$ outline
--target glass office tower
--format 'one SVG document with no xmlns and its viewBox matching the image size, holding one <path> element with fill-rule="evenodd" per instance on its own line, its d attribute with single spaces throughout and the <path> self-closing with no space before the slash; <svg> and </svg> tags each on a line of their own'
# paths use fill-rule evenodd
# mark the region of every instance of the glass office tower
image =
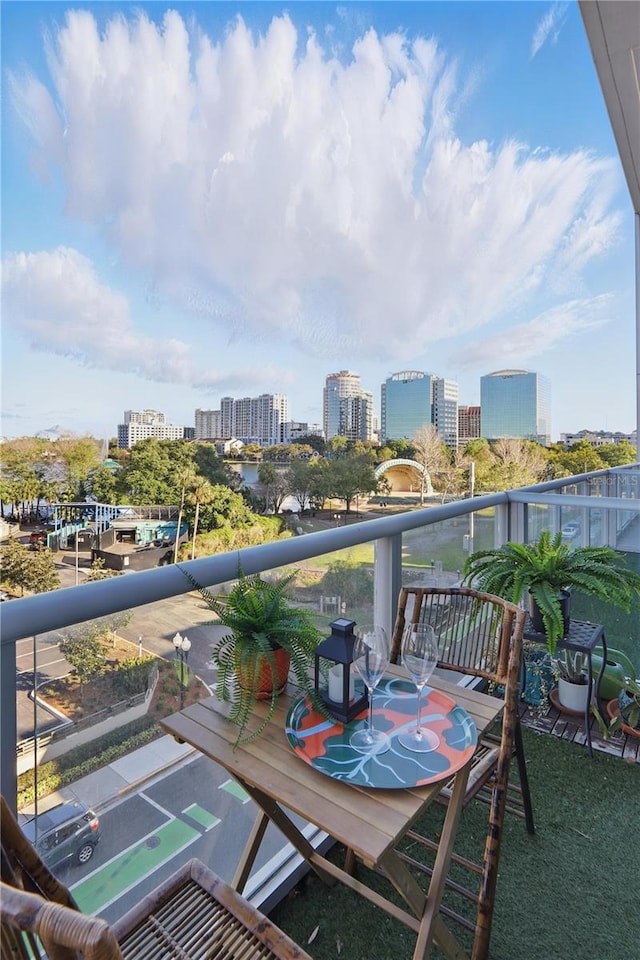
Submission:
<svg viewBox="0 0 640 960">
<path fill-rule="evenodd" d="M 550 383 L 544 376 L 534 372 L 507 369 L 494 372 L 480 378 L 481 400 L 481 437 L 491 440 L 507 437 L 513 437 L 533 440 L 548 446 L 551 442 L 550 401 Z"/>
<path fill-rule="evenodd" d="M 415 370 L 398 372 L 392 375 L 381 385 L 381 441 L 396 439 L 412 439 L 421 427 L 432 422 L 433 387 L 433 378 L 430 374 Z"/>
</svg>

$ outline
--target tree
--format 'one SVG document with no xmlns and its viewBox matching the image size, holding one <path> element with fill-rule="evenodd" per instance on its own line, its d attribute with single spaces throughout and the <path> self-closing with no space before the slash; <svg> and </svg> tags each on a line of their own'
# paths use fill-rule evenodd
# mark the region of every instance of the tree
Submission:
<svg viewBox="0 0 640 960">
<path fill-rule="evenodd" d="M 173 561 L 177 562 L 183 515 L 187 490 L 195 484 L 196 480 L 195 470 L 191 464 L 187 464 L 180 467 L 176 473 L 176 479 L 180 489 L 180 500 L 175 539 Z"/>
<path fill-rule="evenodd" d="M 106 660 L 107 646 L 103 639 L 103 632 L 100 627 L 93 625 L 79 632 L 69 634 L 60 644 L 60 651 L 72 667 L 79 680 L 82 696 L 85 685 L 100 676 L 106 670 Z"/>
<path fill-rule="evenodd" d="M 597 451 L 599 456 L 608 466 L 614 467 L 637 463 L 637 447 L 632 444 L 627 440 L 623 440 L 619 443 L 615 443 L 605 444 L 599 447 Z"/>
<path fill-rule="evenodd" d="M 264 490 L 266 509 L 273 509 L 274 514 L 278 514 L 284 501 L 289 494 L 289 484 L 288 473 L 283 468 L 278 469 L 273 461 L 264 460 L 258 468 L 258 479 Z"/>
<path fill-rule="evenodd" d="M 103 558 L 97 558 L 92 562 L 90 570 L 85 579 L 84 582 L 93 582 L 111 578 L 117 576 L 121 576 L 123 572 L 106 567 L 105 562 Z"/>
<path fill-rule="evenodd" d="M 547 472 L 547 456 L 541 446 L 535 442 L 517 438 L 502 438 L 495 441 L 492 447 L 495 460 L 492 473 L 495 490 L 502 490 L 513 489 L 534 484 L 542 480 Z"/>
<path fill-rule="evenodd" d="M 327 472 L 327 484 L 329 491 L 329 496 L 344 500 L 346 505 L 346 512 L 349 513 L 352 500 L 357 496 L 370 493 L 376 489 L 377 483 L 374 469 L 370 456 L 366 455 L 345 456 L 329 461 L 329 468 Z"/>
<path fill-rule="evenodd" d="M 292 461 L 286 476 L 287 480 L 288 488 L 292 496 L 296 498 L 303 513 L 306 509 L 309 501 L 314 478 L 314 474 L 313 470 L 314 462 L 300 459 Z"/>
<path fill-rule="evenodd" d="M 438 481 L 441 491 L 441 499 L 444 504 L 447 494 L 460 495 L 469 489 L 469 461 L 463 450 L 458 449 L 454 451 L 448 451 L 448 456 L 438 476 Z"/>
<path fill-rule="evenodd" d="M 101 465 L 89 472 L 83 486 L 84 491 L 89 494 L 99 503 L 116 504 L 119 502 L 117 491 L 117 481 L 113 471 L 102 465 Z"/>
<path fill-rule="evenodd" d="M 33 550 L 13 538 L 3 544 L 0 560 L 0 575 L 3 581 L 7 582 L 11 587 L 19 588 L 23 597 L 25 590 L 31 593 L 41 593 L 57 589 L 60 585 L 60 579 L 56 569 L 53 553 L 48 548 L 37 545 Z"/>
<path fill-rule="evenodd" d="M 413 438 L 414 452 L 414 459 L 423 467 L 420 483 L 420 504 L 423 505 L 427 476 L 434 477 L 445 469 L 448 459 L 447 449 L 435 426 L 429 423 L 424 425 L 418 430 Z"/>
<path fill-rule="evenodd" d="M 310 462 L 309 466 L 309 499 L 310 505 L 313 510 L 322 510 L 326 501 L 330 495 L 330 462 L 324 459 L 321 459 Z"/>
<path fill-rule="evenodd" d="M 207 479 L 198 479 L 195 484 L 191 489 L 189 496 L 189 501 L 195 508 L 192 538 L 191 559 L 195 559 L 196 541 L 198 526 L 200 508 L 201 504 L 206 504 L 210 503 L 215 499 L 216 493 L 214 486 Z"/>
</svg>

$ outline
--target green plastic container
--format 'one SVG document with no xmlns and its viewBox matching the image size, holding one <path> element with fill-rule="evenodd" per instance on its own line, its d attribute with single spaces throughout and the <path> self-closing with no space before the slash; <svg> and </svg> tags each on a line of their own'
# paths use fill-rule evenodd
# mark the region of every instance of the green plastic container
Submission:
<svg viewBox="0 0 640 960">
<path fill-rule="evenodd" d="M 600 685 L 600 697 L 606 701 L 617 698 L 626 677 L 636 678 L 636 670 L 630 659 L 621 651 L 608 648 L 607 653 L 607 661 L 604 673 Z M 592 656 L 592 671 L 594 679 L 597 679 L 602 663 L 602 650 L 600 654 L 594 652 Z"/>
</svg>

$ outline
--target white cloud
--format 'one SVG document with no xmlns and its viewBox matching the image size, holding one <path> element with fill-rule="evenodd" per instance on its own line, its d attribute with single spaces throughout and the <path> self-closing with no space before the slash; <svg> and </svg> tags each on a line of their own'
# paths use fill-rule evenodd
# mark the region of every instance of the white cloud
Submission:
<svg viewBox="0 0 640 960">
<path fill-rule="evenodd" d="M 87 366 L 133 373 L 145 379 L 163 383 L 186 384 L 206 391 L 259 382 L 264 378 L 284 378 L 280 370 L 245 370 L 239 375 L 228 371 L 222 376 L 206 373 L 193 365 L 188 345 L 177 339 L 159 340 L 139 334 L 132 325 L 128 301 L 123 296 L 101 283 L 91 262 L 75 250 L 61 247 L 51 252 L 8 254 L 2 263 L 2 297 L 4 320 L 21 331 L 35 349 L 77 358 Z"/>
<path fill-rule="evenodd" d="M 32 133 L 40 169 L 62 172 L 68 216 L 91 222 L 104 232 L 126 266 L 138 269 L 158 295 L 224 331 L 224 338 L 286 340 L 311 355 L 381 357 L 404 363 L 436 340 L 472 332 L 525 309 L 532 294 L 562 288 L 562 277 L 576 277 L 615 241 L 620 220 L 610 212 L 614 165 L 583 150 L 561 155 L 518 144 L 461 143 L 454 131 L 455 112 L 470 90 L 459 89 L 456 68 L 434 41 L 364 31 L 345 60 L 337 60 L 317 35 L 298 33 L 288 16 L 274 17 L 265 35 L 255 36 L 240 18 L 219 38 L 209 37 L 171 10 L 158 27 L 142 14 L 134 19 L 114 18 L 101 35 L 90 12 L 71 11 L 49 47 L 50 89 L 32 77 L 11 77 L 13 100 Z M 148 345 L 137 359 L 144 376 L 188 378 L 191 368 L 184 343 Z M 127 333 L 114 344 L 110 362 L 127 365 L 123 344 L 137 342 L 113 293 L 111 323 Z M 52 350 L 77 349 L 81 325 L 68 337 L 49 332 L 43 340 Z M 564 5 L 550 11 L 540 43 L 557 29 Z M 97 362 L 95 349 L 83 340 L 87 362 Z"/>
<path fill-rule="evenodd" d="M 530 55 L 531 59 L 535 57 L 544 44 L 548 41 L 552 43 L 556 43 L 558 39 L 561 28 L 565 19 L 568 7 L 568 3 L 554 3 L 538 23 L 532 39 Z"/>
<path fill-rule="evenodd" d="M 557 305 L 525 323 L 509 327 L 508 334 L 501 331 L 469 345 L 456 353 L 451 362 L 455 362 L 462 368 L 479 367 L 483 369 L 497 369 L 504 366 L 521 365 L 552 350 L 565 340 L 569 340 L 584 331 L 603 326 L 614 319 L 610 314 L 613 299 L 608 294 L 588 300 L 573 300 Z"/>
</svg>

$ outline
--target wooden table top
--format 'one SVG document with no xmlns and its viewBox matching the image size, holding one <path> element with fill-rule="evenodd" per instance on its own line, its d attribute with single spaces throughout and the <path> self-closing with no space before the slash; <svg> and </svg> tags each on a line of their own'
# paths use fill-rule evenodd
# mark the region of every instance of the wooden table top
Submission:
<svg viewBox="0 0 640 960">
<path fill-rule="evenodd" d="M 224 717 L 225 707 L 214 695 L 162 720 L 161 725 L 167 733 L 192 745 L 239 780 L 259 790 L 352 849 L 368 864 L 377 864 L 389 848 L 393 847 L 442 787 L 442 781 L 424 787 L 401 789 L 373 789 L 356 786 L 333 779 L 314 769 L 297 756 L 287 741 L 284 730 L 288 709 L 299 692 L 296 687 L 289 687 L 279 698 L 275 713 L 267 727 L 255 741 L 233 748 L 239 730 Z M 470 714 L 480 735 L 493 722 L 503 709 L 503 701 L 433 676 L 429 684 L 450 696 Z M 267 707 L 265 703 L 258 703 L 249 724 L 249 730 L 256 728 Z M 401 668 L 391 665 L 386 674 L 406 677 Z"/>
</svg>

